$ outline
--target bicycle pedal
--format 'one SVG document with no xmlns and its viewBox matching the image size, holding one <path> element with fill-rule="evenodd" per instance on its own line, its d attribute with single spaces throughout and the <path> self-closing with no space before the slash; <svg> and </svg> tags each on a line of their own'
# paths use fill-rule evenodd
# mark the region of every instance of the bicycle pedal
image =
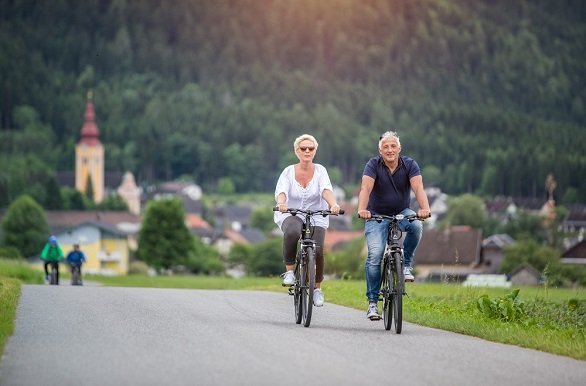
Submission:
<svg viewBox="0 0 586 386">
<path fill-rule="evenodd" d="M 294 295 L 294 289 L 291 285 L 288 289 L 288 294 L 292 296 Z"/>
</svg>

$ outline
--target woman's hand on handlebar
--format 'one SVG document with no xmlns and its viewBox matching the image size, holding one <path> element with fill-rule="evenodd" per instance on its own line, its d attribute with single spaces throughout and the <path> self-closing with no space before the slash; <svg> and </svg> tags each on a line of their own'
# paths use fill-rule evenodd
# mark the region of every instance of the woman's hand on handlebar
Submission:
<svg viewBox="0 0 586 386">
<path fill-rule="evenodd" d="M 358 213 L 358 217 L 362 219 L 370 219 L 372 216 L 371 212 L 367 210 L 359 210 Z"/>
<path fill-rule="evenodd" d="M 335 204 L 329 208 L 330 212 L 335 215 L 340 214 L 341 211 L 340 206 L 337 204 Z M 341 214 L 343 214 L 343 210 L 342 212 Z"/>
<path fill-rule="evenodd" d="M 283 213 L 287 211 L 287 204 L 285 203 L 277 203 L 276 207 L 278 210 L 279 211 Z"/>
</svg>

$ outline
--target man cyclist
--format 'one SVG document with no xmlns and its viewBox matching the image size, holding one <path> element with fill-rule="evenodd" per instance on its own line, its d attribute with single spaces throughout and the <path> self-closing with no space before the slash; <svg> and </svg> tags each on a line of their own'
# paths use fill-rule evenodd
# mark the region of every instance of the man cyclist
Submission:
<svg viewBox="0 0 586 386">
<path fill-rule="evenodd" d="M 49 280 L 49 275 L 48 266 L 51 264 L 55 264 L 57 273 L 56 280 L 56 284 L 60 283 L 59 282 L 59 263 L 64 257 L 61 247 L 57 244 L 57 238 L 52 234 L 48 239 L 48 241 L 45 245 L 41 253 L 41 258 L 44 262 L 45 280 L 47 283 Z"/>
<path fill-rule="evenodd" d="M 416 161 L 408 157 L 400 155 L 401 145 L 397 133 L 389 131 L 383 134 L 379 140 L 379 156 L 370 159 L 364 169 L 358 201 L 358 216 L 363 219 L 370 220 L 373 214 L 390 215 L 402 214 L 408 216 L 416 213 L 409 208 L 410 200 L 410 191 L 412 190 L 420 208 L 417 213 L 418 217 L 424 219 L 431 216 L 428 199 L 424 190 L 423 181 L 420 169 Z M 380 223 L 373 221 L 366 221 L 365 230 L 368 252 L 365 264 L 368 306 L 367 317 L 371 320 L 380 320 L 377 306 L 381 281 L 381 263 L 387 241 L 388 225 L 388 220 L 384 220 Z M 422 222 L 403 220 L 399 224 L 400 230 L 407 233 L 404 242 L 404 276 L 406 281 L 414 281 L 412 270 L 413 259 L 422 234 Z"/>
<path fill-rule="evenodd" d="M 70 266 L 71 273 L 73 274 L 75 268 L 77 268 L 79 275 L 79 280 L 80 284 L 82 275 L 81 269 L 82 265 L 86 260 L 84 253 L 80 249 L 79 244 L 73 244 L 73 250 L 68 253 L 66 260 Z"/>
</svg>

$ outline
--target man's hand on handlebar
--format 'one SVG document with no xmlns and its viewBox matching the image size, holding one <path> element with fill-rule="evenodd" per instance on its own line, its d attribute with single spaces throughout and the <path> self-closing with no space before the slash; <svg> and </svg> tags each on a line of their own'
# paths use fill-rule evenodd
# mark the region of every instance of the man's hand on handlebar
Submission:
<svg viewBox="0 0 586 386">
<path fill-rule="evenodd" d="M 370 219 L 372 216 L 371 212 L 367 210 L 359 210 L 358 213 L 358 217 L 362 219 Z"/>
<path fill-rule="evenodd" d="M 431 211 L 428 209 L 419 209 L 417 213 L 417 215 L 419 219 L 424 220 L 431 217 Z"/>
</svg>

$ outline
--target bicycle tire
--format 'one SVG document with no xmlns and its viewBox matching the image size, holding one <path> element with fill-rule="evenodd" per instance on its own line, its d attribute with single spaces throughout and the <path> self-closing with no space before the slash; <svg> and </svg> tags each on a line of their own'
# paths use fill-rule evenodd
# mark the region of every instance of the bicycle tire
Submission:
<svg viewBox="0 0 586 386">
<path fill-rule="evenodd" d="M 309 327 L 311 321 L 313 305 L 313 297 L 315 286 L 315 276 L 316 272 L 315 257 L 315 251 L 313 247 L 308 247 L 306 250 L 306 286 L 304 286 L 305 291 L 306 298 L 305 296 L 306 301 L 304 303 L 304 327 Z"/>
<path fill-rule="evenodd" d="M 71 271 L 72 271 L 71 278 L 71 285 L 77 286 L 75 285 L 81 285 L 80 272 L 79 266 L 73 265 Z"/>
<path fill-rule="evenodd" d="M 303 316 L 303 310 L 301 296 L 301 287 L 302 283 L 301 276 L 301 265 L 298 257 L 295 267 L 294 276 L 295 274 L 294 292 L 294 296 L 295 318 L 296 324 L 300 324 L 302 320 Z"/>
<path fill-rule="evenodd" d="M 402 254 L 396 251 L 393 256 L 394 256 L 393 283 L 393 294 L 394 322 L 395 330 L 396 334 L 400 334 L 402 330 L 402 317 L 404 285 L 404 277 L 402 259 Z"/>
<path fill-rule="evenodd" d="M 389 265 L 389 258 L 386 254 L 383 259 L 383 264 L 381 286 L 381 290 L 383 305 L 383 317 L 385 330 L 390 330 L 392 325 L 393 313 L 393 307 L 392 288 L 391 284 L 392 272 L 392 268 L 390 263 Z"/>
<path fill-rule="evenodd" d="M 51 264 L 50 285 L 58 285 L 57 271 L 56 264 L 54 263 Z"/>
</svg>

